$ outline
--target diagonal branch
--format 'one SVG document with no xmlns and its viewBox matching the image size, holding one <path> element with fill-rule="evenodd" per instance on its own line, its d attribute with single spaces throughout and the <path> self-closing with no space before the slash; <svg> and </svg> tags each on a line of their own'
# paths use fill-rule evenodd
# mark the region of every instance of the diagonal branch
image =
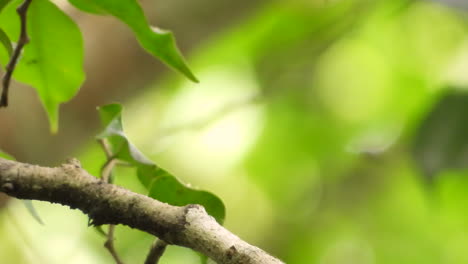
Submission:
<svg viewBox="0 0 468 264">
<path fill-rule="evenodd" d="M 78 161 L 73 159 L 58 167 L 53 168 L 43 167 L 7 160 L 0 158 L 0 191 L 17 198 L 47 201 L 69 206 L 71 208 L 80 210 L 89 216 L 93 225 L 110 224 L 114 225 L 121 224 L 153 234 L 168 244 L 177 245 L 193 249 L 209 257 L 218 263 L 239 264 L 270 263 L 274 264 L 282 262 L 258 248 L 247 243 L 217 223 L 215 219 L 207 214 L 204 208 L 200 205 L 174 206 L 155 200 L 147 196 L 135 193 L 121 187 L 107 183 L 90 175 L 83 169 Z"/>
<path fill-rule="evenodd" d="M 4 75 L 2 80 L 2 84 L 3 88 L 0 100 L 0 107 L 8 107 L 8 93 L 12 75 L 14 71 L 19 58 L 24 46 L 29 42 L 29 37 L 27 33 L 27 15 L 28 9 L 32 1 L 33 0 L 26 0 L 17 8 L 17 12 L 20 18 L 20 22 L 21 26 L 19 39 L 11 57 L 6 67 L 6 71 Z"/>
</svg>

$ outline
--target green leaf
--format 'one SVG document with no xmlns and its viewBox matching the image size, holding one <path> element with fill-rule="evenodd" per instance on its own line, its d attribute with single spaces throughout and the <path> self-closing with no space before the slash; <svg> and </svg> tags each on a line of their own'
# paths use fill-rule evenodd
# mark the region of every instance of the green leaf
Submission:
<svg viewBox="0 0 468 264">
<path fill-rule="evenodd" d="M 468 167 L 468 137 L 468 117 L 466 113 L 468 112 L 468 93 L 459 91 L 450 91 L 439 100 L 426 116 L 416 132 L 412 149 L 413 158 L 428 180 L 433 180 L 440 173 L 447 170 L 466 170 Z"/>
<path fill-rule="evenodd" d="M 6 5 L 12 1 L 10 0 L 0 0 L 0 13 Z"/>
<path fill-rule="evenodd" d="M 14 72 L 13 76 L 16 80 L 33 86 L 38 92 L 41 100 L 48 114 L 52 131 L 56 131 L 58 127 L 58 109 L 60 104 L 69 100 L 76 94 L 85 78 L 83 67 L 83 43 L 80 30 L 74 22 L 54 4 L 47 0 L 36 0 L 31 3 L 28 13 L 28 34 L 31 40 L 25 47 L 21 58 Z M 0 15 L 0 23 L 10 39 L 18 39 L 20 28 L 20 21 L 15 9 L 23 1 L 14 0 L 11 4 L 7 5 Z M 4 66 L 9 60 L 2 55 L 1 61 Z"/>
<path fill-rule="evenodd" d="M 6 153 L 1 150 L 0 151 L 0 158 L 2 158 L 10 160 L 15 160 L 15 158 Z"/>
<path fill-rule="evenodd" d="M 69 2 L 79 9 L 86 12 L 96 14 L 105 14 L 108 13 L 104 11 L 95 1 L 91 0 L 69 0 Z"/>
<path fill-rule="evenodd" d="M 149 196 L 162 202 L 178 206 L 183 206 L 189 204 L 198 204 L 203 205 L 207 212 L 216 219 L 219 223 L 223 223 L 225 215 L 225 209 L 224 205 L 220 199 L 211 193 L 190 188 L 183 184 L 171 174 L 164 170 L 160 169 L 155 166 L 151 167 L 147 166 L 138 166 L 138 177 L 142 183 L 150 184 L 144 186 L 149 186 Z"/>
<path fill-rule="evenodd" d="M 13 47 L 12 46 L 11 41 L 8 36 L 3 29 L 0 28 L 0 42 L 4 47 L 7 52 L 9 57 L 11 57 L 13 51 Z"/>
<path fill-rule="evenodd" d="M 136 167 L 138 179 L 149 191 L 149 196 L 160 201 L 173 205 L 182 206 L 189 204 L 199 204 L 205 207 L 206 211 L 216 219 L 219 223 L 223 222 L 225 215 L 225 207 L 221 200 L 213 194 L 205 191 L 202 191 L 191 188 L 180 182 L 177 178 L 166 171 L 158 167 L 135 147 L 124 134 L 122 120 L 121 116 L 122 112 L 122 106 L 118 104 L 109 104 L 99 108 L 100 117 L 105 129 L 96 137 L 99 139 L 106 139 L 112 152 L 115 157 Z"/>
<path fill-rule="evenodd" d="M 126 24 L 131 28 L 142 47 L 148 52 L 181 73 L 194 82 L 199 82 L 188 67 L 183 57 L 177 47 L 172 33 L 155 27 L 150 26 L 141 7 L 136 0 L 68 0 L 76 7 L 84 11 L 97 14 L 109 14 L 117 18 Z"/>
<path fill-rule="evenodd" d="M 135 166 L 143 164 L 148 165 L 153 165 L 154 163 L 146 157 L 128 140 L 123 131 L 122 120 L 121 121 L 122 106 L 118 104 L 110 104 L 98 108 L 99 110 L 101 121 L 105 128 L 97 137 L 99 139 L 108 139 L 110 144 L 111 150 L 115 157 L 119 159 L 127 162 Z"/>
</svg>

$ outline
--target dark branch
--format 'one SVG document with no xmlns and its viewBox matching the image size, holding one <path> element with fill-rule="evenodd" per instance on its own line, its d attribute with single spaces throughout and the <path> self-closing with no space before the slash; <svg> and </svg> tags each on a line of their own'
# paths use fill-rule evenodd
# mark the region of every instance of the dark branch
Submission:
<svg viewBox="0 0 468 264">
<path fill-rule="evenodd" d="M 160 261 L 159 260 L 164 253 L 167 246 L 167 243 L 159 239 L 156 239 L 154 243 L 152 245 L 149 252 L 144 264 L 156 264 Z"/>
<path fill-rule="evenodd" d="M 3 88 L 0 100 L 0 107 L 8 107 L 8 93 L 12 75 L 14 71 L 19 58 L 24 46 L 29 42 L 29 37 L 27 33 L 27 12 L 32 0 L 26 0 L 17 8 L 17 12 L 20 18 L 20 22 L 21 26 L 19 39 L 11 57 L 6 67 L 6 71 L 4 75 L 2 80 L 2 84 Z"/>
</svg>

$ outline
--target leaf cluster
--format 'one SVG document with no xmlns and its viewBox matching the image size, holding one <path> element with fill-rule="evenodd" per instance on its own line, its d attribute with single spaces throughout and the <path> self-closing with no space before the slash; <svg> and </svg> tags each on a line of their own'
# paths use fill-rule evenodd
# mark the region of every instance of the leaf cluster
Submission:
<svg viewBox="0 0 468 264">
<path fill-rule="evenodd" d="M 36 89 L 49 118 L 52 131 L 56 131 L 58 127 L 58 113 L 59 105 L 68 101 L 75 96 L 85 80 L 85 73 L 83 69 L 84 59 L 83 39 L 80 29 L 72 19 L 53 3 L 48 0 L 33 0 L 27 14 L 27 31 L 30 41 L 25 47 L 20 59 L 14 70 L 13 78 L 18 81 L 30 85 Z M 111 15 L 127 25 L 132 31 L 142 47 L 149 53 L 193 81 L 198 81 L 187 65 L 176 45 L 174 37 L 171 32 L 154 27 L 149 24 L 139 3 L 135 0 L 116 1 L 110 0 L 99 0 L 95 1 L 83 0 L 70 0 L 71 4 L 83 11 L 99 15 Z M 22 0 L 1 0 L 0 5 L 0 39 L 3 49 L 0 49 L 0 62 L 4 67 L 9 62 L 15 42 L 20 34 L 21 22 L 16 10 L 22 4 Z"/>
</svg>

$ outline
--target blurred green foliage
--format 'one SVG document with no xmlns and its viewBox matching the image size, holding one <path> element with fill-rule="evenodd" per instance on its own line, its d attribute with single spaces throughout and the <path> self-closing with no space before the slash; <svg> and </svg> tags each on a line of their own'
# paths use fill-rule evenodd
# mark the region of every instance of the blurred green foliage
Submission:
<svg viewBox="0 0 468 264">
<path fill-rule="evenodd" d="M 227 226 L 257 244 L 290 263 L 464 263 L 467 259 L 466 214 L 462 208 L 468 193 L 462 188 L 468 181 L 461 171 L 445 173 L 449 165 L 440 167 L 438 180 L 430 184 L 425 180 L 427 168 L 416 160 L 438 149 L 426 149 L 424 142 L 415 147 L 422 134 L 431 135 L 436 129 L 427 130 L 424 123 L 443 94 L 453 89 L 448 86 L 467 87 L 467 25 L 460 11 L 426 1 L 340 1 L 330 4 L 322 4 L 305 1 L 283 1 L 268 5 L 251 20 L 202 48 L 194 60 L 195 69 L 200 73 L 201 85 L 195 86 L 171 79 L 159 86 L 168 88 L 147 93 L 132 103 L 134 121 L 129 126 L 135 140 L 158 160 L 193 182 L 206 186 L 214 186 L 227 205 Z M 448 130 L 458 135 L 451 144 L 462 149 L 452 155 L 463 155 L 465 135 L 452 125 Z M 226 113 L 221 106 L 250 96 L 257 98 Z M 227 192 L 237 181 L 240 187 L 258 190 Z M 210 146 L 210 142 L 240 142 L 235 146 Z M 440 143 L 452 134 L 442 134 L 428 140 Z M 252 226 L 245 225 L 255 211 L 261 212 Z M 192 120 L 210 120 L 204 125 L 190 126 Z M 459 107 L 455 115 L 464 116 L 463 107 Z M 224 112 L 214 120 L 209 113 Z M 156 118 L 150 126 L 148 111 Z M 435 127 L 446 127 L 443 122 Z M 225 155 L 224 159 L 213 155 Z"/>
<path fill-rule="evenodd" d="M 465 132 L 466 92 L 468 85 L 468 23 L 465 12 L 432 1 L 386 0 L 310 1 L 271 1 L 254 12 L 251 17 L 229 29 L 195 51 L 191 63 L 201 82 L 197 85 L 174 75 L 154 85 L 126 104 L 125 116 L 127 137 L 153 161 L 193 185 L 214 192 L 226 205 L 226 226 L 241 237 L 290 263 L 311 263 L 330 264 L 353 263 L 367 264 L 378 263 L 468 263 L 468 242 L 467 227 L 468 179 L 465 168 L 467 137 Z M 151 241 L 151 236 L 118 227 L 117 246 L 125 259 L 141 262 Z M 85 168 L 96 175 L 105 157 L 94 143 L 79 156 Z M 198 263 L 198 256 L 185 249 L 172 247 L 161 263 Z M 147 191 L 136 180 L 124 176 L 131 173 L 127 167 L 116 171 L 116 183 L 140 192 Z M 93 235 L 86 233 L 88 237 L 79 243 L 94 245 L 88 249 L 99 257 L 91 258 L 96 264 L 103 259 L 111 263 Z"/>
</svg>

